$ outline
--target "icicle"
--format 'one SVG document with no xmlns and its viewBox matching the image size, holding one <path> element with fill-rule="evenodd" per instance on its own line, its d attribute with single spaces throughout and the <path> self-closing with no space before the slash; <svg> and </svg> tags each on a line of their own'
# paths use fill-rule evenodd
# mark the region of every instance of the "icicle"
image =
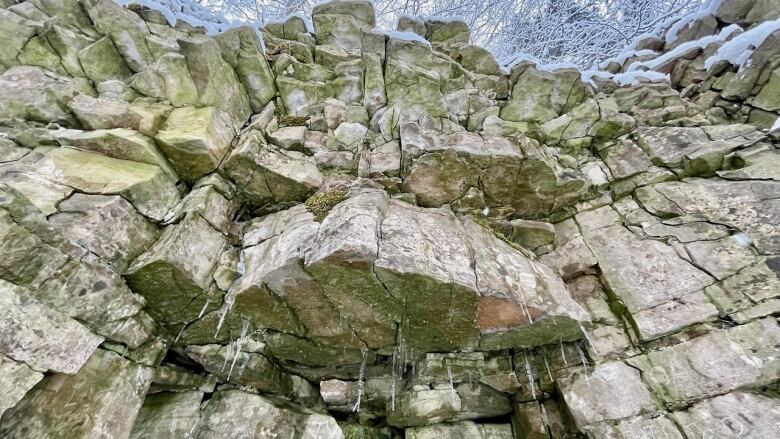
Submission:
<svg viewBox="0 0 780 439">
<path fill-rule="evenodd" d="M 541 430 L 542 434 L 546 434 L 548 429 L 549 429 L 550 424 L 548 414 L 545 407 L 543 403 L 540 403 L 540 407 L 541 415 L 543 423 Z"/>
<path fill-rule="evenodd" d="M 567 360 L 566 357 L 564 348 L 563 344 L 562 339 L 559 339 L 560 344 L 560 348 L 562 359 L 564 363 L 564 365 L 568 366 L 569 365 Z"/>
<path fill-rule="evenodd" d="M 223 363 L 221 370 L 223 373 L 230 359 L 233 345 L 233 341 L 232 341 L 225 346 L 225 359 Z"/>
<path fill-rule="evenodd" d="M 585 373 L 585 377 L 587 385 L 590 386 L 589 376 L 588 363 L 587 359 L 579 343 L 578 342 L 575 346 L 577 350 L 584 368 Z"/>
<path fill-rule="evenodd" d="M 588 362 L 586 357 L 579 343 L 578 342 L 575 346 L 578 352 L 581 361 L 585 369 L 585 372 L 588 373 Z"/>
<path fill-rule="evenodd" d="M 239 257 L 237 265 L 237 272 L 239 276 L 240 277 L 244 275 L 245 269 L 244 251 L 240 251 L 239 253 Z"/>
<path fill-rule="evenodd" d="M 187 324 L 185 323 L 180 330 L 175 338 L 173 342 L 173 344 L 177 343 L 187 326 Z"/>
<path fill-rule="evenodd" d="M 587 331 L 584 327 L 580 321 L 579 326 L 584 336 L 584 337 L 590 346 L 593 352 L 595 353 L 595 347 L 593 342 L 590 336 Z"/>
<path fill-rule="evenodd" d="M 241 352 L 241 349 L 245 341 L 248 332 L 249 324 L 248 320 L 243 320 L 242 325 L 242 331 L 240 337 L 236 341 L 235 351 L 232 362 L 227 379 L 229 380 L 231 376 L 237 360 Z"/>
<path fill-rule="evenodd" d="M 523 352 L 525 367 L 530 386 L 533 399 L 536 399 L 536 393 L 535 389 L 533 372 L 524 348 Z"/>
<path fill-rule="evenodd" d="M 447 371 L 453 400 L 457 399 L 456 398 L 456 392 L 454 386 L 452 373 L 451 368 L 450 366 L 447 366 Z"/>
<path fill-rule="evenodd" d="M 397 361 L 398 354 L 397 353 L 397 348 L 394 348 L 392 356 L 392 370 L 391 393 L 391 409 L 394 413 L 395 409 L 396 385 Z"/>
<path fill-rule="evenodd" d="M 363 350 L 362 353 L 362 361 L 360 370 L 359 374 L 358 387 L 358 391 L 357 400 L 353 408 L 353 412 L 359 413 L 362 395 L 364 388 L 365 373 L 366 365 L 367 351 Z"/>
<path fill-rule="evenodd" d="M 530 324 L 533 324 L 533 320 L 531 316 L 529 311 L 528 311 L 526 298 L 524 292 L 522 288 L 518 288 L 521 296 L 521 308 L 528 319 Z"/>
<path fill-rule="evenodd" d="M 225 302 L 222 307 L 220 316 L 214 337 L 217 338 L 227 315 L 230 311 L 233 305 L 235 299 L 230 297 L 229 292 L 225 297 Z"/>
<path fill-rule="evenodd" d="M 549 365 L 548 361 L 546 357 L 546 353 L 543 349 L 542 353 L 543 355 L 544 364 L 549 377 L 551 382 L 555 382 L 554 381 Z"/>
<path fill-rule="evenodd" d="M 202 318 L 206 311 L 210 303 L 210 298 L 207 298 L 200 312 L 199 311 L 198 319 Z"/>
</svg>

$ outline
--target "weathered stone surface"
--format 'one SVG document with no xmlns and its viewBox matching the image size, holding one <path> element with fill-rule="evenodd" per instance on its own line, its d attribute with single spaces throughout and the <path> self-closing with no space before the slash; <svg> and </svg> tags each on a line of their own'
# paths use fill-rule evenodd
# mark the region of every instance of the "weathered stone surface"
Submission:
<svg viewBox="0 0 780 439">
<path fill-rule="evenodd" d="M 18 65 L 17 56 L 25 45 L 36 33 L 39 26 L 34 22 L 12 12 L 4 8 L 0 8 L 0 35 L 5 43 L 0 51 L 0 64 L 9 67 Z"/>
<path fill-rule="evenodd" d="M 55 374 L 47 377 L 27 395 L 12 409 L 5 411 L 0 426 L 0 433 L 5 437 L 18 437 L 41 438 L 64 433 L 73 437 L 128 437 L 151 380 L 151 369 L 131 362 L 112 352 L 98 350 L 76 375 Z"/>
<path fill-rule="evenodd" d="M 255 30 L 247 26 L 243 26 L 228 30 L 217 37 L 222 49 L 222 54 L 228 63 L 233 66 L 241 82 L 246 88 L 250 104 L 254 112 L 259 112 L 273 97 L 276 91 L 273 74 L 264 55 L 264 48 Z"/>
<path fill-rule="evenodd" d="M 700 439 L 709 435 L 753 437 L 758 438 L 774 435 L 779 417 L 776 408 L 777 400 L 757 394 L 742 392 L 734 392 L 697 403 L 685 411 L 676 412 L 672 415 L 688 437 Z"/>
<path fill-rule="evenodd" d="M 459 198 L 464 195 L 470 186 L 476 186 L 479 180 L 489 206 L 510 206 L 516 209 L 519 215 L 528 218 L 538 218 L 581 199 L 588 193 L 590 181 L 580 173 L 565 171 L 548 149 L 530 139 L 522 137 L 516 142 L 497 135 L 462 132 L 446 135 L 412 123 L 401 126 L 401 141 L 403 160 L 404 189 L 416 194 L 423 205 L 436 207 Z"/>
<path fill-rule="evenodd" d="M 314 413 L 292 406 L 287 403 L 235 390 L 216 392 L 202 412 L 197 437 L 202 439 L 221 438 L 228 436 L 241 436 L 270 435 L 274 434 L 297 439 L 311 437 L 317 437 L 325 439 L 343 439 L 344 435 L 334 419 L 328 416 Z"/>
<path fill-rule="evenodd" d="M 642 435 L 649 435 L 649 437 L 661 437 L 669 439 L 684 439 L 674 422 L 669 417 L 663 416 L 658 417 L 637 417 L 624 420 L 614 425 L 604 424 L 589 426 L 584 429 L 595 437 L 610 439 L 617 439 L 629 437 L 642 437 Z"/>
<path fill-rule="evenodd" d="M 565 380 L 562 386 L 563 396 L 578 427 L 582 427 L 592 424 L 608 421 L 615 421 L 647 413 L 655 412 L 656 408 L 649 391 L 645 386 L 638 371 L 621 362 L 608 362 L 597 366 L 591 373 L 579 374 Z"/>
<path fill-rule="evenodd" d="M 512 232 L 511 236 L 513 241 L 529 249 L 533 250 L 539 247 L 551 244 L 556 240 L 555 229 L 553 225 L 548 223 L 518 219 L 510 222 L 512 228 Z"/>
<path fill-rule="evenodd" d="M 662 315 L 670 310 L 668 306 L 678 307 L 673 302 L 680 300 L 690 303 L 691 299 L 682 299 L 691 294 L 700 295 L 704 288 L 714 282 L 713 278 L 678 256 L 672 247 L 658 241 L 640 239 L 621 224 L 616 222 L 616 214 L 609 206 L 578 215 L 577 220 L 583 230 L 585 241 L 597 259 L 604 278 L 605 284 L 635 318 L 638 314 L 641 320 L 645 318 L 643 312 L 668 303 L 667 307 L 651 312 L 655 315 Z M 664 333 L 713 317 L 715 309 L 705 301 L 695 308 L 682 307 L 678 314 L 668 314 L 664 330 L 638 323 L 641 335 L 646 339 L 654 338 Z"/>
<path fill-rule="evenodd" d="M 158 234 L 155 226 L 144 218 L 124 199 L 118 196 L 90 195 L 77 193 L 59 204 L 57 213 L 46 219 L 64 236 L 80 244 L 113 265 L 118 272 L 122 273 L 134 259 L 146 250 L 156 239 Z"/>
<path fill-rule="evenodd" d="M 669 408 L 678 408 L 705 398 L 742 388 L 758 387 L 777 380 L 779 363 L 773 348 L 780 336 L 780 329 L 774 319 L 769 318 L 726 330 L 718 330 L 675 346 L 656 351 L 628 360 L 633 366 L 641 370 L 643 378 Z"/>
<path fill-rule="evenodd" d="M 137 347 L 149 337 L 149 327 L 139 313 L 143 302 L 128 289 L 117 274 L 106 265 L 55 232 L 46 222 L 43 216 L 21 193 L 6 185 L 0 185 L 0 199 L 3 209 L 0 215 L 1 224 L 3 259 L 0 263 L 0 277 L 14 284 L 26 287 L 33 298 L 50 308 L 85 323 L 94 333 L 125 343 L 131 347 Z"/>
<path fill-rule="evenodd" d="M 178 175 L 185 180 L 193 181 L 215 170 L 228 152 L 234 133 L 228 116 L 216 108 L 212 107 L 196 108 L 192 107 L 176 108 L 170 113 L 163 127 L 154 138 Z"/>
<path fill-rule="evenodd" d="M 78 52 L 78 58 L 86 76 L 95 83 L 113 79 L 121 80 L 130 76 L 131 72 L 112 42 L 110 37 L 106 36 L 88 46 L 85 47 Z"/>
<path fill-rule="evenodd" d="M 166 392 L 146 396 L 141 407 L 129 437 L 133 439 L 152 439 L 162 437 L 188 437 L 196 430 L 200 417 L 200 405 L 203 398 L 203 391 L 189 391 L 180 393 Z"/>
<path fill-rule="evenodd" d="M 135 131 L 122 128 L 114 128 L 116 129 L 87 131 L 82 132 L 73 130 L 64 133 L 57 137 L 61 144 L 99 153 L 110 157 L 158 166 L 175 180 L 178 178 L 166 159 L 152 140 Z"/>
<path fill-rule="evenodd" d="M 729 181 L 717 179 L 693 179 L 680 182 L 670 182 L 657 184 L 645 191 L 638 193 L 640 201 L 652 212 L 672 211 L 675 215 L 686 214 L 701 215 L 711 222 L 729 225 L 744 232 L 761 254 L 777 254 L 780 249 L 780 235 L 777 229 L 777 219 L 780 214 L 780 201 L 775 197 L 780 183 L 769 181 Z M 671 204 L 666 208 L 662 207 L 661 203 Z"/>
<path fill-rule="evenodd" d="M 6 117 L 33 120 L 46 123 L 51 122 L 68 122 L 72 119 L 67 110 L 66 105 L 77 93 L 92 94 L 90 87 L 79 80 L 61 76 L 38 67 L 18 66 L 7 70 L 0 77 L 0 111 Z"/>
<path fill-rule="evenodd" d="M 521 63 L 513 68 L 512 77 L 514 81 L 512 93 L 512 98 L 501 111 L 500 117 L 510 121 L 543 123 L 555 118 L 569 111 L 581 102 L 585 96 L 585 86 L 582 82 L 578 72 L 573 69 L 562 69 L 551 72 L 539 70 L 529 63 Z"/>
<path fill-rule="evenodd" d="M 145 37 L 150 34 L 148 28 L 138 15 L 109 0 L 91 0 L 85 4 L 85 8 L 96 29 L 102 33 L 111 36 L 112 41 L 127 63 L 130 69 L 135 72 L 142 72 L 153 62 L 153 58 L 146 43 Z"/>
<path fill-rule="evenodd" d="M 219 255 L 226 243 L 226 238 L 197 213 L 188 214 L 180 223 L 165 229 L 160 238 L 150 249 L 136 259 L 127 271 L 125 276 L 131 289 L 145 298 L 151 315 L 163 322 L 174 335 L 179 331 L 182 325 L 194 321 L 209 302 L 216 306 L 216 300 L 211 300 L 208 293 L 213 280 L 212 274 L 218 259 Z"/>
<path fill-rule="evenodd" d="M 79 94 L 68 102 L 68 107 L 74 114 L 83 127 L 92 130 L 116 128 L 126 128 L 130 129 L 137 128 L 140 121 L 131 113 L 129 104 L 123 102 L 106 99 L 95 98 L 88 95 Z"/>
<path fill-rule="evenodd" d="M 102 341 L 102 339 L 92 334 L 79 323 L 47 308 L 37 301 L 22 287 L 0 280 L 0 298 L 5 314 L 0 323 L 0 353 L 39 372 L 49 371 L 72 374 L 78 371 Z"/>
<path fill-rule="evenodd" d="M 512 438 L 512 430 L 510 424 L 478 424 L 468 421 L 461 421 L 436 425 L 425 427 L 418 427 L 406 429 L 405 436 L 408 439 L 429 439 L 440 438 L 463 439 L 469 438 L 482 439 L 508 439 Z"/>
<path fill-rule="evenodd" d="M 53 183 L 69 187 L 85 193 L 123 196 L 142 214 L 154 220 L 161 220 L 169 208 L 179 201 L 179 195 L 172 178 L 157 166 L 112 158 L 101 155 L 69 148 L 44 149 L 29 155 L 11 166 L 8 171 L 25 173 L 40 177 Z M 35 190 L 20 188 L 26 195 Z M 34 192 L 29 195 L 34 200 Z"/>
<path fill-rule="evenodd" d="M 16 405 L 31 388 L 43 378 L 43 374 L 30 368 L 25 364 L 16 362 L 4 356 L 0 356 L 0 384 L 4 390 L 3 394 L 0 397 L 0 417 L 8 409 Z"/>
<path fill-rule="evenodd" d="M 183 39 L 179 39 L 178 43 L 186 60 L 189 71 L 197 89 L 198 101 L 201 105 L 217 107 L 230 116 L 231 126 L 236 129 L 243 125 L 250 113 L 249 99 L 234 69 L 223 58 L 219 44 L 215 39 L 203 36 L 198 35 Z"/>
<path fill-rule="evenodd" d="M 692 128 L 650 128 L 637 134 L 637 142 L 649 155 L 654 164 L 664 166 L 684 169 L 687 175 L 697 175 L 711 173 L 721 168 L 723 157 L 733 150 L 757 141 L 756 133 L 748 126 L 733 125 L 735 126 L 715 126 L 710 129 Z"/>
<path fill-rule="evenodd" d="M 243 137 L 221 166 L 224 175 L 237 184 L 241 192 L 252 204 L 261 205 L 272 202 L 302 201 L 315 192 L 323 183 L 323 177 L 312 159 L 298 152 L 281 150 L 267 143 L 261 134 L 255 131 L 249 133 Z"/>
</svg>

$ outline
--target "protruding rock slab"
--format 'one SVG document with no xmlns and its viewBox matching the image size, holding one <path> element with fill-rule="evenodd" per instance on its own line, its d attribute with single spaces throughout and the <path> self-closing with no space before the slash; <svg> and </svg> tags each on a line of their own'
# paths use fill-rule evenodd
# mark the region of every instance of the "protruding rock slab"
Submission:
<svg viewBox="0 0 780 439">
<path fill-rule="evenodd" d="M 99 153 L 110 157 L 158 166 L 176 180 L 178 179 L 165 157 L 160 153 L 152 139 L 132 130 L 121 128 L 114 129 L 87 131 L 82 132 L 74 130 L 66 132 L 57 137 L 61 144 Z"/>
<path fill-rule="evenodd" d="M 76 375 L 55 374 L 46 378 L 28 394 L 12 409 L 6 411 L 0 421 L 0 436 L 12 438 L 43 438 L 56 436 L 66 433 L 73 437 L 128 437 L 152 378 L 152 369 L 134 363 L 110 351 L 98 350 Z"/>
<path fill-rule="evenodd" d="M 132 261 L 154 243 L 158 235 L 157 228 L 137 212 L 130 203 L 120 196 L 92 195 L 78 193 L 59 204 L 59 212 L 46 219 L 64 236 L 78 243 L 112 264 L 119 273 L 124 272 Z"/>
<path fill-rule="evenodd" d="M 35 370 L 42 372 L 49 371 L 73 374 L 79 370 L 103 340 L 91 333 L 79 323 L 45 307 L 37 301 L 23 288 L 0 280 L 0 301 L 4 314 L 0 321 L 0 353 L 18 362 L 26 364 Z"/>
<path fill-rule="evenodd" d="M 649 391 L 642 381 L 639 371 L 621 362 L 608 362 L 598 366 L 590 373 L 574 375 L 563 382 L 561 387 L 564 399 L 578 427 L 582 428 L 588 425 L 608 421 L 615 421 L 655 411 L 656 407 Z"/>
<path fill-rule="evenodd" d="M 780 360 L 777 356 L 775 347 L 780 339 L 780 327 L 774 318 L 768 318 L 726 330 L 718 330 L 677 345 L 632 358 L 628 362 L 642 371 L 643 378 L 668 407 L 672 409 L 682 407 L 702 399 L 741 388 L 760 387 L 775 381 L 780 374 Z"/>
<path fill-rule="evenodd" d="M 179 194 L 173 179 L 158 166 L 107 157 L 102 155 L 69 148 L 59 148 L 53 149 L 39 148 L 21 160 L 10 165 L 8 175 L 18 172 L 41 178 L 53 183 L 69 187 L 87 194 L 120 195 L 126 199 L 142 214 L 156 221 L 162 220 L 168 210 L 179 201 Z M 36 186 L 18 187 L 29 199 L 35 200 L 38 196 Z"/>
<path fill-rule="evenodd" d="M 225 160 L 221 168 L 222 172 L 239 186 L 241 192 L 251 204 L 261 205 L 271 202 L 303 201 L 315 192 L 323 183 L 323 176 L 318 169 L 313 159 L 295 151 L 285 151 L 267 143 L 260 132 L 252 131 L 240 140 L 236 148 Z"/>
<path fill-rule="evenodd" d="M 356 187 L 347 198 L 330 209 L 319 225 L 303 205 L 267 216 L 248 227 L 244 236 L 244 274 L 230 289 L 223 312 L 227 326 L 237 328 L 244 319 L 256 327 L 272 329 L 339 349 L 381 348 L 394 345 L 399 335 L 410 346 L 428 351 L 452 350 L 481 348 L 491 350 L 520 346 L 532 346 L 582 338 L 580 323 L 588 320 L 588 315 L 570 296 L 561 279 L 550 269 L 526 257 L 520 252 L 468 218 L 459 218 L 447 209 L 426 209 L 389 199 L 385 191 Z"/>
<path fill-rule="evenodd" d="M 134 439 L 155 439 L 163 437 L 179 437 L 183 438 L 190 437 L 197 427 L 200 417 L 200 407 L 204 392 L 198 391 L 188 391 L 183 393 L 165 392 L 147 395 L 139 412 L 129 438 Z"/>
<path fill-rule="evenodd" d="M 197 213 L 193 213 L 177 224 L 165 229 L 160 239 L 146 252 L 136 259 L 126 273 L 127 284 L 137 293 L 145 297 L 148 308 L 152 316 L 167 324 L 174 333 L 179 330 L 181 325 L 195 320 L 209 299 L 208 292 L 213 280 L 212 274 L 220 254 L 226 242 L 226 238 Z"/>
<path fill-rule="evenodd" d="M 0 397 L 0 418 L 6 410 L 15 406 L 33 386 L 43 378 L 43 374 L 32 369 L 25 364 L 19 363 L 1 355 L 0 358 L 0 385 L 4 391 Z"/>
<path fill-rule="evenodd" d="M 301 439 L 312 437 L 327 439 L 344 439 L 344 435 L 335 420 L 331 417 L 307 411 L 284 402 L 236 390 L 216 392 L 202 412 L 202 418 L 197 437 L 201 439 L 221 439 L 225 437 L 253 437 L 257 434 L 264 435 L 274 434 L 284 438 Z"/>
<path fill-rule="evenodd" d="M 754 438 L 771 437 L 776 435 L 777 426 L 780 421 L 780 415 L 777 410 L 777 399 L 746 392 L 735 392 L 707 400 L 696 404 L 685 411 L 675 412 L 673 416 L 677 422 L 681 426 L 687 437 L 698 438 L 710 433 L 714 437 L 747 437 Z"/>
<path fill-rule="evenodd" d="M 66 104 L 79 92 L 87 94 L 93 93 L 88 85 L 76 79 L 61 76 L 38 67 L 25 66 L 11 67 L 0 76 L 0 113 L 6 117 L 32 120 L 46 123 L 51 122 L 72 122 L 72 118 L 67 109 Z"/>
<path fill-rule="evenodd" d="M 196 108 L 192 107 L 176 108 L 170 113 L 163 129 L 158 132 L 155 139 L 166 156 L 170 161 L 173 168 L 182 178 L 188 181 L 193 181 L 215 170 L 228 151 L 234 135 L 229 116 L 218 109 L 213 107 Z"/>
</svg>

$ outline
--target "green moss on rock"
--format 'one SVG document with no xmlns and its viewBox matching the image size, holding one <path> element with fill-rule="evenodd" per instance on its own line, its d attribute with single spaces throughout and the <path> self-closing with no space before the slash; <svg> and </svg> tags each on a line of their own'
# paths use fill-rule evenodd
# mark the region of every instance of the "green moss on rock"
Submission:
<svg viewBox="0 0 780 439">
<path fill-rule="evenodd" d="M 335 190 L 313 195 L 304 202 L 310 212 L 314 215 L 315 219 L 320 222 L 325 218 L 330 210 L 346 198 L 346 192 L 342 190 Z"/>
</svg>

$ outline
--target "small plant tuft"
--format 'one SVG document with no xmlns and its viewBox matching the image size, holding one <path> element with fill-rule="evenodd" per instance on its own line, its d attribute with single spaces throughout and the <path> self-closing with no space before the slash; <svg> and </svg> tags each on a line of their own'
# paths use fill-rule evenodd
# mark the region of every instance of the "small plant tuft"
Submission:
<svg viewBox="0 0 780 439">
<path fill-rule="evenodd" d="M 304 202 L 310 212 L 314 215 L 316 221 L 321 222 L 333 207 L 346 199 L 346 192 L 342 190 L 335 190 L 313 195 Z"/>
<path fill-rule="evenodd" d="M 277 116 L 279 127 L 300 126 L 306 126 L 309 118 L 305 116 L 295 116 L 284 114 L 282 114 Z"/>
</svg>

